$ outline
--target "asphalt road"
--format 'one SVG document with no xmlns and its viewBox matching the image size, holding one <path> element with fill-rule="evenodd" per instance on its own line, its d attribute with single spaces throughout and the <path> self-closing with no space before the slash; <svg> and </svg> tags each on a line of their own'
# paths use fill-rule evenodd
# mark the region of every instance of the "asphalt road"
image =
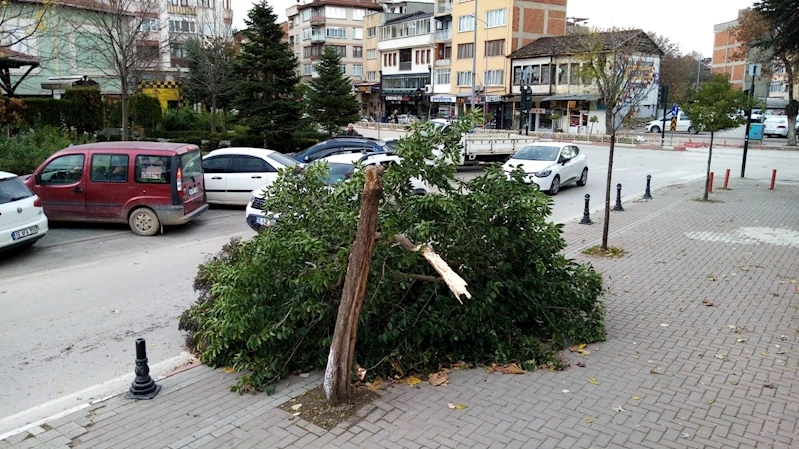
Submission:
<svg viewBox="0 0 799 449">
<path fill-rule="evenodd" d="M 184 337 L 177 327 L 178 316 L 197 299 L 192 284 L 198 264 L 218 251 L 232 237 L 250 238 L 253 234 L 244 221 L 242 208 L 212 208 L 203 217 L 185 226 L 168 228 L 165 234 L 150 238 L 134 236 L 125 226 L 72 224 L 54 226 L 45 238 L 24 252 L 0 256 L 0 360 L 0 376 L 4 381 L 0 394 L 0 434 L 29 422 L 49 416 L 91 399 L 127 389 L 132 376 L 135 358 L 134 341 L 136 337 L 146 337 L 150 364 L 155 376 L 170 370 L 190 358 L 183 346 Z M 624 198 L 640 198 L 644 191 L 646 174 L 651 174 L 655 198 L 657 188 L 703 177 L 707 156 L 705 148 L 676 152 L 617 148 L 613 184 L 622 183 Z M 580 217 L 583 207 L 583 197 L 587 192 L 592 198 L 592 209 L 598 209 L 604 196 L 608 147 L 580 146 L 589 159 L 590 176 L 586 187 L 565 187 L 555 198 L 553 220 L 562 221 Z M 779 169 L 778 180 L 799 180 L 799 152 L 771 151 L 752 151 L 749 155 L 747 177 L 768 180 L 773 168 Z M 741 154 L 740 149 L 719 149 L 714 152 L 713 169 L 718 175 L 728 168 L 733 170 L 732 188 L 739 173 Z M 458 175 L 464 178 L 478 176 L 480 167 L 462 170 Z"/>
</svg>

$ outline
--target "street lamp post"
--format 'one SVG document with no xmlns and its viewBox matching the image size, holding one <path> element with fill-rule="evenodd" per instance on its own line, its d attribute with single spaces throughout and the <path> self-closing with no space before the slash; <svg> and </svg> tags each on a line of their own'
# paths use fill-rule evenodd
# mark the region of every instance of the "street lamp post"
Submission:
<svg viewBox="0 0 799 449">
<path fill-rule="evenodd" d="M 431 118 L 432 100 L 432 98 L 434 90 L 433 69 L 431 64 L 428 64 L 428 68 L 430 76 L 430 91 L 428 94 L 428 122 Z"/>
<path fill-rule="evenodd" d="M 474 11 L 474 15 L 473 42 L 473 51 L 472 84 L 471 109 L 474 110 L 475 108 L 476 86 L 476 73 L 477 51 L 478 42 L 477 37 L 477 26 L 478 18 L 477 20 L 478 8 L 478 0 L 475 0 Z"/>
</svg>

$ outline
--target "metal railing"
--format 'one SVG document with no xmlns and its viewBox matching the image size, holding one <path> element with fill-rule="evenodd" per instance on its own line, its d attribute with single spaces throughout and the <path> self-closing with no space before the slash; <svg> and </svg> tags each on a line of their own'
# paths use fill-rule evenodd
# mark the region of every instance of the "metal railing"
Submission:
<svg viewBox="0 0 799 449">
<path fill-rule="evenodd" d="M 451 2 L 448 2 L 444 3 L 439 3 L 437 7 L 437 12 L 440 13 L 444 13 L 452 11 L 453 7 L 453 6 Z"/>
<path fill-rule="evenodd" d="M 451 40 L 452 38 L 452 29 L 447 29 L 445 30 L 437 30 L 435 33 L 435 39 L 436 41 L 443 40 Z"/>
<path fill-rule="evenodd" d="M 400 62 L 399 65 L 399 70 L 402 71 L 408 71 L 412 69 L 412 63 L 411 61 L 407 61 L 405 62 Z"/>
<path fill-rule="evenodd" d="M 436 67 L 447 67 L 451 65 L 451 60 L 452 59 L 449 58 L 445 59 L 439 59 L 435 60 L 434 65 Z"/>
</svg>

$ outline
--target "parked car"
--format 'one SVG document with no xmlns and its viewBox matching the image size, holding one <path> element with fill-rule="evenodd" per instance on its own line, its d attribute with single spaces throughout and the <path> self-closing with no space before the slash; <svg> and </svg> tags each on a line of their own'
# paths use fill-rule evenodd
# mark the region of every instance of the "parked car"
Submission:
<svg viewBox="0 0 799 449">
<path fill-rule="evenodd" d="M 761 109 L 752 109 L 751 116 L 751 122 L 759 123 L 763 123 L 764 119 L 764 115 Z M 769 115 L 767 110 L 765 115 Z"/>
<path fill-rule="evenodd" d="M 363 155 L 350 153 L 335 155 L 313 163 L 317 164 L 324 163 L 328 165 L 327 176 L 324 181 L 326 185 L 333 185 L 348 179 L 350 174 L 354 171 L 358 162 L 365 166 L 379 164 L 384 165 L 399 164 L 403 160 L 394 154 L 369 154 Z M 252 191 L 250 201 L 245 211 L 245 220 L 252 229 L 259 232 L 265 228 L 273 225 L 279 217 L 279 213 L 272 213 L 264 211 L 265 189 L 268 185 L 264 185 Z M 414 195 L 426 195 L 430 189 L 425 182 L 417 178 L 411 178 Z"/>
<path fill-rule="evenodd" d="M 546 191 L 551 195 L 556 195 L 563 185 L 574 183 L 579 186 L 583 186 L 587 183 L 588 169 L 586 156 L 582 154 L 577 146 L 569 143 L 553 143 L 538 143 L 525 146 L 509 160 L 503 166 L 504 171 L 509 175 L 515 168 L 520 166 L 525 172 L 525 182 L 534 183 L 542 190 Z"/>
<path fill-rule="evenodd" d="M 413 115 L 409 114 L 402 114 L 397 116 L 397 123 L 400 124 L 411 124 L 419 121 L 419 118 Z"/>
<path fill-rule="evenodd" d="M 278 170 L 298 165 L 296 161 L 278 152 L 272 150 L 255 148 L 225 148 L 213 151 L 203 157 L 203 166 L 207 203 L 214 204 L 247 205 L 250 199 L 252 190 L 264 184 L 270 184 L 277 179 Z"/>
<path fill-rule="evenodd" d="M 0 171 L 0 251 L 29 246 L 45 236 L 48 231 L 48 219 L 44 212 L 41 199 L 20 180 L 16 174 Z"/>
<path fill-rule="evenodd" d="M 355 153 L 372 153 L 385 152 L 389 150 L 384 141 L 360 136 L 339 136 L 319 143 L 299 153 L 289 155 L 297 161 L 303 163 L 307 163 L 336 154 Z"/>
<path fill-rule="evenodd" d="M 53 221 L 128 223 L 132 231 L 138 235 L 151 236 L 163 230 L 163 226 L 184 224 L 207 211 L 200 149 L 194 145 L 171 143 L 139 142 L 108 142 L 74 146 L 59 151 L 43 162 L 25 182 L 41 199 L 46 216 Z"/>
<path fill-rule="evenodd" d="M 686 132 L 693 134 L 697 133 L 696 129 L 692 124 L 689 116 L 679 109 L 677 117 L 676 131 Z M 648 122 L 645 126 L 646 132 L 659 133 L 662 131 L 663 121 L 662 117 Z M 666 116 L 665 131 L 670 131 L 671 121 L 673 116 L 670 112 Z"/>
<path fill-rule="evenodd" d="M 771 115 L 766 117 L 763 123 L 764 128 L 763 133 L 765 137 L 787 137 L 788 133 L 788 118 L 784 115 Z"/>
</svg>

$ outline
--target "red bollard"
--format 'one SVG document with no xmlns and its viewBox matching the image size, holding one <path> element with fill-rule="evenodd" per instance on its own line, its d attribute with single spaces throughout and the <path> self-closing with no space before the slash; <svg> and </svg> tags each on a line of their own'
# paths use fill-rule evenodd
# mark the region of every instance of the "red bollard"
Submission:
<svg viewBox="0 0 799 449">
<path fill-rule="evenodd" d="M 711 193 L 712 193 L 713 189 L 714 176 L 714 172 L 710 172 L 709 180 L 708 185 L 708 192 Z"/>
<path fill-rule="evenodd" d="M 730 169 L 727 169 L 726 171 L 723 189 L 726 190 L 728 189 L 728 185 L 730 174 Z"/>
<path fill-rule="evenodd" d="M 775 183 L 777 171 L 776 169 L 774 170 L 773 170 L 770 187 L 770 190 L 774 190 Z"/>
</svg>

